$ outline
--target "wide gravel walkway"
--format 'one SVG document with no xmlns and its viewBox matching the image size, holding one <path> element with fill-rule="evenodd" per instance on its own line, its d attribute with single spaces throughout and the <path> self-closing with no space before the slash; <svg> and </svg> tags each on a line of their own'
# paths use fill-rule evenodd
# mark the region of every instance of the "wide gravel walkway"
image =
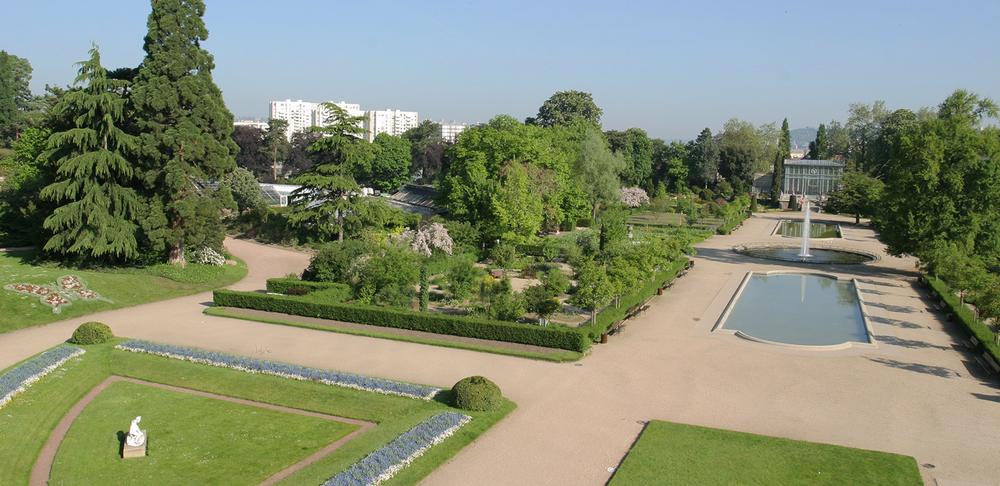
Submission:
<svg viewBox="0 0 1000 486">
<path fill-rule="evenodd" d="M 824 352 L 794 351 L 709 332 L 746 271 L 795 268 L 739 256 L 729 250 L 735 244 L 782 240 L 770 234 L 779 218 L 775 215 L 756 215 L 732 235 L 714 237 L 700 245 L 695 268 L 607 345 L 598 345 L 582 362 L 557 364 L 482 353 L 206 316 L 200 312 L 210 293 L 123 309 L 0 335 L 0 368 L 62 342 L 81 321 L 97 319 L 109 323 L 117 334 L 447 387 L 466 375 L 481 374 L 494 379 L 519 406 L 515 412 L 436 471 L 424 483 L 433 485 L 502 484 L 603 485 L 648 419 L 658 419 L 914 455 L 927 482 L 997 484 L 1000 471 L 1000 394 L 996 383 L 976 378 L 981 373 L 969 356 L 954 348 L 961 335 L 954 325 L 946 324 L 914 281 L 913 260 L 887 257 L 872 265 L 824 269 L 858 276 L 879 343 L 877 349 Z M 260 289 L 267 278 L 301 270 L 307 264 L 307 255 L 230 239 L 226 247 L 249 264 L 251 274 L 233 288 Z M 834 244 L 884 253 L 871 230 L 846 226 L 843 240 Z"/>
</svg>

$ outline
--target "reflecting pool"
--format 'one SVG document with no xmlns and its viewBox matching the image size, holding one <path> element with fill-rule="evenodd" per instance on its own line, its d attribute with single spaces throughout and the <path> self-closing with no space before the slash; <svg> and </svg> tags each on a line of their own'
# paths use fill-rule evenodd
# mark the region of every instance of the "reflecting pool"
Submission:
<svg viewBox="0 0 1000 486">
<path fill-rule="evenodd" d="M 850 342 L 869 343 L 869 336 L 853 281 L 812 274 L 770 274 L 752 273 L 719 328 L 740 332 L 750 338 L 785 344 L 830 346 Z"/>
<path fill-rule="evenodd" d="M 841 238 L 840 226 L 837 224 L 813 221 L 811 221 L 810 238 Z M 776 233 L 782 236 L 798 238 L 802 238 L 803 225 L 802 221 L 781 220 Z"/>
</svg>

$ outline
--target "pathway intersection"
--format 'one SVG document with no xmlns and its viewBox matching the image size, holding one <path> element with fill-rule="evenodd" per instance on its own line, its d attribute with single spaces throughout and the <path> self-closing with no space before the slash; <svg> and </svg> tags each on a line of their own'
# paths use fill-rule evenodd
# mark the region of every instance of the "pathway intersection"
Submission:
<svg viewBox="0 0 1000 486">
<path fill-rule="evenodd" d="M 91 315 L 0 335 L 0 369 L 64 341 L 82 321 L 104 321 L 119 335 L 446 387 L 466 376 L 480 374 L 494 380 L 519 408 L 424 480 L 429 485 L 604 484 L 647 420 L 657 419 L 912 455 L 917 459 L 926 483 L 998 484 L 1000 448 L 1000 386 L 983 378 L 974 361 L 960 350 L 961 331 L 933 308 L 925 290 L 915 281 L 914 260 L 888 257 L 870 229 L 848 225 L 850 220 L 821 215 L 817 219 L 837 219 L 844 223 L 844 239 L 837 246 L 877 252 L 884 257 L 872 265 L 823 268 L 832 273 L 858 276 L 879 347 L 825 352 L 793 350 L 744 341 L 734 336 L 710 332 L 746 271 L 796 268 L 792 266 L 743 257 L 730 250 L 735 245 L 781 239 L 771 235 L 778 215 L 755 215 L 730 236 L 716 236 L 699 245 L 694 268 L 608 344 L 595 346 L 589 356 L 576 363 L 555 363 L 202 315 L 212 295 L 207 293 Z M 307 254 L 230 239 L 226 248 L 247 262 L 250 274 L 231 288 L 246 290 L 262 289 L 266 279 L 302 270 L 309 263 Z"/>
</svg>

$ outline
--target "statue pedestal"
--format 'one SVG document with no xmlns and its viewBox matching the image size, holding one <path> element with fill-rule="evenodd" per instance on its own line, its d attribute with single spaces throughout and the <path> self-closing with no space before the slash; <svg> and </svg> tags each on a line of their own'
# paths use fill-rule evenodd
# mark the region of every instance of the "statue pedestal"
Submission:
<svg viewBox="0 0 1000 486">
<path fill-rule="evenodd" d="M 137 446 L 132 446 L 126 443 L 123 443 L 122 454 L 122 458 L 125 459 L 142 457 L 146 457 L 146 449 L 148 442 L 148 435 L 145 440 L 141 445 Z"/>
</svg>

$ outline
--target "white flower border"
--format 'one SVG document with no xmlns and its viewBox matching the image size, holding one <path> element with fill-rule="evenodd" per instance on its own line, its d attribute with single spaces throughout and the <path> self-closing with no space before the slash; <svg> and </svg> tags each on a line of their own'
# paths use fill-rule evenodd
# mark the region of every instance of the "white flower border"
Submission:
<svg viewBox="0 0 1000 486">
<path fill-rule="evenodd" d="M 114 347 L 122 351 L 142 353 L 201 364 L 237 370 L 253 374 L 263 374 L 301 381 L 308 381 L 322 383 L 328 385 L 349 388 L 362 391 L 427 400 L 430 400 L 442 390 L 436 388 L 424 395 L 419 395 L 396 392 L 385 389 L 365 387 L 356 384 L 333 380 L 314 379 L 300 375 L 284 373 L 254 370 L 239 366 L 234 366 L 225 362 L 176 354 L 174 353 L 154 351 L 136 347 L 124 346 L 128 343 L 123 343 Z"/>
<path fill-rule="evenodd" d="M 33 384 L 43 377 L 61 366 L 69 360 L 85 353 L 85 350 L 77 347 L 74 352 L 67 356 L 47 366 L 37 373 L 28 377 L 21 381 L 20 385 L 16 388 L 0 398 L 0 409 L 8 403 L 17 395 L 27 390 Z"/>
</svg>

